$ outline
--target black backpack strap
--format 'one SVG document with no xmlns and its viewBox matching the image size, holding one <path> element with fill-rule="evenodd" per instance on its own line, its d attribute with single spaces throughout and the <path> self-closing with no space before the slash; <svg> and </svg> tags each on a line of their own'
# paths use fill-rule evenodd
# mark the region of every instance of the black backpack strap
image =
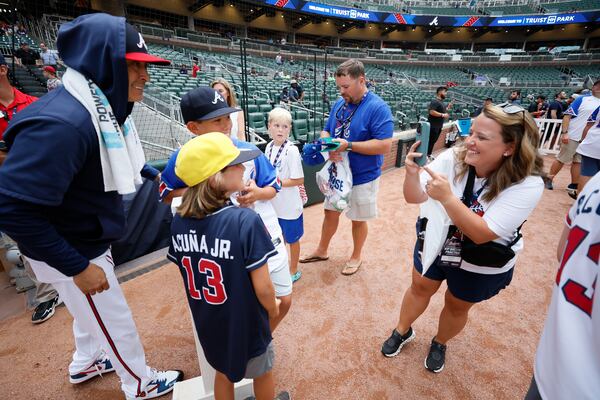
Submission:
<svg viewBox="0 0 600 400">
<path fill-rule="evenodd" d="M 517 228 L 516 233 L 517 233 L 515 239 L 514 239 L 506 246 L 511 247 L 517 243 L 523 236 L 521 232 L 521 229 L 524 224 L 527 220 L 526 220 Z"/>
<path fill-rule="evenodd" d="M 470 207 L 473 194 L 473 190 L 475 179 L 475 169 L 473 166 L 469 166 L 469 169 L 468 176 L 464 191 L 463 192 L 463 196 L 461 200 L 467 207 Z"/>
</svg>

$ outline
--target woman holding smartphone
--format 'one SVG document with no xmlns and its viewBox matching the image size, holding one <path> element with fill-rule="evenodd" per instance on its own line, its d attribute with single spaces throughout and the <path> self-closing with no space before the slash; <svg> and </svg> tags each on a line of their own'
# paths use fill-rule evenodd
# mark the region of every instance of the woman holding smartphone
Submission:
<svg viewBox="0 0 600 400">
<path fill-rule="evenodd" d="M 519 229 L 538 203 L 544 187 L 541 175 L 543 163 L 537 152 L 539 141 L 538 128 L 529 114 L 521 106 L 509 105 L 504 107 L 488 105 L 473 122 L 470 135 L 461 146 L 446 150 L 427 166 L 419 167 L 414 160 L 423 155 L 415 152 L 420 142 L 414 144 L 406 158 L 406 174 L 403 189 L 407 203 L 420 204 L 431 198 L 440 202 L 452 223 L 441 251 L 431 266 L 423 273 L 418 239 L 415 247 L 411 286 L 404 295 L 397 326 L 382 346 L 382 353 L 389 358 L 397 355 L 405 344 L 414 339 L 415 335 L 412 325 L 426 309 L 430 299 L 440 288 L 442 281 L 446 280 L 448 285 L 444 307 L 439 318 L 438 330 L 432 341 L 429 353 L 425 361 L 425 367 L 432 372 L 440 372 L 444 367 L 447 342 L 461 332 L 467 322 L 469 310 L 477 303 L 492 298 L 510 284 L 517 256 L 524 246 Z M 417 232 L 425 230 L 423 221 L 418 221 Z"/>
</svg>

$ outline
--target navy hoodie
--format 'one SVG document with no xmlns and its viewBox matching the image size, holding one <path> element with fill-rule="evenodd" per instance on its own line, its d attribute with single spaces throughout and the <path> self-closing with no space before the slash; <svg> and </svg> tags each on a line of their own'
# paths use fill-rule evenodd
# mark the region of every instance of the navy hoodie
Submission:
<svg viewBox="0 0 600 400">
<path fill-rule="evenodd" d="M 61 86 L 17 114 L 4 135 L 9 152 L 4 164 L 0 168 L 0 231 L 6 233 L 18 243 L 21 251 L 26 256 L 46 263 L 68 276 L 73 276 L 84 270 L 91 260 L 106 251 L 112 242 L 121 237 L 125 228 L 125 219 L 121 196 L 115 191 L 105 192 L 101 168 L 98 139 L 88 111 Z M 122 126 L 134 103 L 128 103 L 128 73 L 125 58 L 125 19 L 104 14 L 92 14 L 83 16 L 61 26 L 57 42 L 59 53 L 65 63 L 96 83 L 107 97 L 118 121 Z"/>
</svg>

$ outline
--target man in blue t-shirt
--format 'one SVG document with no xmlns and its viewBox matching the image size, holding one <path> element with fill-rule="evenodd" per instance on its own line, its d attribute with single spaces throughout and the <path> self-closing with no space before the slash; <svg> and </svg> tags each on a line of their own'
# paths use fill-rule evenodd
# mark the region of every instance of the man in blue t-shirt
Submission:
<svg viewBox="0 0 600 400">
<path fill-rule="evenodd" d="M 349 59 L 336 68 L 335 78 L 341 97 L 334 105 L 321 137 L 332 137 L 341 144 L 336 151 L 330 153 L 330 159 L 335 162 L 342 161 L 342 152 L 348 152 L 353 181 L 353 186 L 347 215 L 352 221 L 353 253 L 342 269 L 344 275 L 354 274 L 362 264 L 361 254 L 368 232 L 367 221 L 377 217 L 377 196 L 383 156 L 390 151 L 393 132 L 393 120 L 389 106 L 379 97 L 367 89 L 364 65 L 359 60 Z M 327 260 L 329 244 L 337 229 L 341 213 L 325 201 L 325 213 L 319 245 L 311 255 L 299 261 L 305 263 Z"/>
</svg>

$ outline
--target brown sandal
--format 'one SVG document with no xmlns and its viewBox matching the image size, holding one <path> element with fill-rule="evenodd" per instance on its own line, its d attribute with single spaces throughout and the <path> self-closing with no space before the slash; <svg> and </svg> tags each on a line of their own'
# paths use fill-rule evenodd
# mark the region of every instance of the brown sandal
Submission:
<svg viewBox="0 0 600 400">
<path fill-rule="evenodd" d="M 299 263 L 311 263 L 316 262 L 325 261 L 329 259 L 329 257 L 324 257 L 316 255 L 310 255 L 312 256 L 308 256 L 299 260 Z"/>
</svg>

